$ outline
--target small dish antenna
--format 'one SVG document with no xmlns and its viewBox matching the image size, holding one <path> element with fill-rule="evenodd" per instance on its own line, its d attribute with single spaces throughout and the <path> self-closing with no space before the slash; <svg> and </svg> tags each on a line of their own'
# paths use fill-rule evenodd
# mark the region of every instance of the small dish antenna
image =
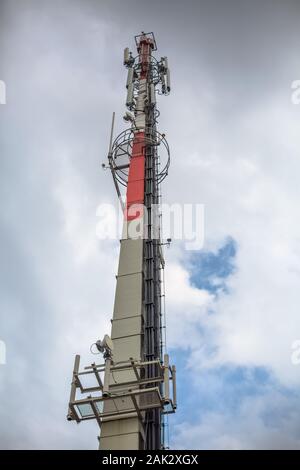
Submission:
<svg viewBox="0 0 300 470">
<path fill-rule="evenodd" d="M 105 334 L 103 340 L 99 340 L 92 344 L 90 349 L 93 354 L 97 354 L 102 353 L 105 359 L 107 358 L 111 358 L 113 354 L 113 342 L 109 335 Z M 96 346 L 96 348 L 98 352 L 95 351 L 95 348 L 93 351 L 93 346 Z"/>
</svg>

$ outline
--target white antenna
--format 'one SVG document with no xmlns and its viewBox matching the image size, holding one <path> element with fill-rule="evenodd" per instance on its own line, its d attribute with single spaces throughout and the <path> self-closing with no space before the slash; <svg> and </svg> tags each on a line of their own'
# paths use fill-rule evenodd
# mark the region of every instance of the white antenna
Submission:
<svg viewBox="0 0 300 470">
<path fill-rule="evenodd" d="M 92 344 L 90 349 L 93 354 L 98 354 L 95 352 L 93 352 L 92 347 L 95 345 L 98 351 L 103 354 L 104 358 L 105 359 L 109 358 L 111 359 L 113 354 L 113 350 L 114 346 L 113 347 L 113 342 L 109 335 L 106 334 L 103 339 L 104 340 L 99 340 Z"/>
</svg>

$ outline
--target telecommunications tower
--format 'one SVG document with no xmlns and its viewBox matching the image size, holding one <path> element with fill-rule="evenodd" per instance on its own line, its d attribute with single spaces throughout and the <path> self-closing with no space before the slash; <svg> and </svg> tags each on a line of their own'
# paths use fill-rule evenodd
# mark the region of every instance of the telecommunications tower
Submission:
<svg viewBox="0 0 300 470">
<path fill-rule="evenodd" d="M 170 91 L 170 74 L 166 56 L 157 61 L 153 53 L 157 48 L 153 33 L 142 33 L 135 37 L 137 52 L 135 57 L 127 47 L 124 51 L 124 64 L 127 69 L 127 91 L 125 120 L 130 126 L 113 139 L 114 120 L 113 116 L 107 166 L 111 172 L 124 215 L 123 231 L 120 243 L 120 253 L 112 322 L 111 336 L 105 335 L 104 339 L 95 343 L 95 350 L 104 354 L 103 364 L 92 364 L 79 371 L 80 355 L 75 359 L 67 419 L 79 422 L 95 418 L 100 426 L 100 450 L 130 449 L 137 450 L 154 450 L 166 448 L 166 417 L 176 409 L 176 366 L 170 366 L 165 346 L 164 265 L 163 245 L 170 244 L 170 239 L 164 242 L 161 237 L 160 191 L 161 183 L 167 175 L 170 162 L 169 147 L 164 135 L 157 130 L 159 113 L 156 103 L 156 95 L 168 95 Z M 124 190 L 126 195 L 124 203 L 121 195 Z M 85 396 L 77 397 L 78 392 Z M 94 384 L 89 381 L 92 377 Z"/>
</svg>

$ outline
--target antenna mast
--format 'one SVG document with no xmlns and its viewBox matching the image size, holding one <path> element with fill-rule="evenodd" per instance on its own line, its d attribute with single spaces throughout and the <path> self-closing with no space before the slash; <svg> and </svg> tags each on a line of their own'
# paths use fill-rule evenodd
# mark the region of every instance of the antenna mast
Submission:
<svg viewBox="0 0 300 470">
<path fill-rule="evenodd" d="M 108 156 L 108 162 L 119 198 L 123 187 L 126 192 L 123 233 L 120 242 L 120 253 L 112 325 L 111 337 L 95 344 L 112 344 L 105 358 L 105 364 L 92 364 L 79 373 L 79 355 L 75 361 L 69 407 L 68 419 L 79 421 L 96 418 L 101 429 L 100 438 L 100 449 L 107 450 L 119 449 L 154 450 L 166 448 L 165 435 L 165 416 L 176 411 L 176 369 L 170 366 L 163 339 L 164 313 L 162 306 L 164 261 L 162 247 L 159 206 L 160 202 L 160 184 L 168 174 L 170 159 L 169 147 L 164 135 L 157 130 L 159 113 L 156 103 L 156 94 L 165 95 L 170 94 L 170 74 L 166 56 L 158 60 L 151 54 L 158 49 L 153 33 L 142 33 L 134 37 L 138 54 L 134 57 L 127 47 L 124 51 L 124 64 L 127 69 L 126 87 L 127 91 L 126 104 L 128 109 L 123 120 L 130 122 L 130 127 L 122 132 L 113 141 L 114 113 Z M 97 382 L 95 387 L 83 388 L 80 376 L 94 373 Z M 83 393 L 99 390 L 101 395 L 95 397 L 89 396 L 77 401 L 76 392 L 78 388 Z M 103 383 L 100 373 L 104 373 Z"/>
</svg>

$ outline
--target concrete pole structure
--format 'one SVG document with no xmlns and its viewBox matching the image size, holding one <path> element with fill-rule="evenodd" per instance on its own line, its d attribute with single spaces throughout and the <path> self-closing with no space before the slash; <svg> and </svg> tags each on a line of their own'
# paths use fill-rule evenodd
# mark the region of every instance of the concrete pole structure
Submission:
<svg viewBox="0 0 300 470">
<path fill-rule="evenodd" d="M 139 56 L 139 61 L 141 69 L 139 78 L 135 117 L 135 129 L 130 162 L 126 196 L 126 210 L 124 216 L 123 236 L 120 242 L 120 253 L 112 323 L 111 337 L 114 345 L 114 362 L 131 359 L 144 360 L 144 346 L 143 342 L 145 321 L 143 299 L 144 267 L 144 250 L 143 229 L 139 238 L 135 239 L 130 238 L 135 226 L 144 227 L 145 160 L 146 107 L 148 100 L 149 65 L 153 44 L 151 39 L 141 36 L 138 46 Z M 145 433 L 144 428 L 138 416 L 105 421 L 102 424 L 100 439 L 100 449 L 140 449 L 145 447 Z M 131 371 L 116 373 L 117 377 L 111 376 L 111 380 L 119 383 L 128 382 L 133 379 Z"/>
</svg>

